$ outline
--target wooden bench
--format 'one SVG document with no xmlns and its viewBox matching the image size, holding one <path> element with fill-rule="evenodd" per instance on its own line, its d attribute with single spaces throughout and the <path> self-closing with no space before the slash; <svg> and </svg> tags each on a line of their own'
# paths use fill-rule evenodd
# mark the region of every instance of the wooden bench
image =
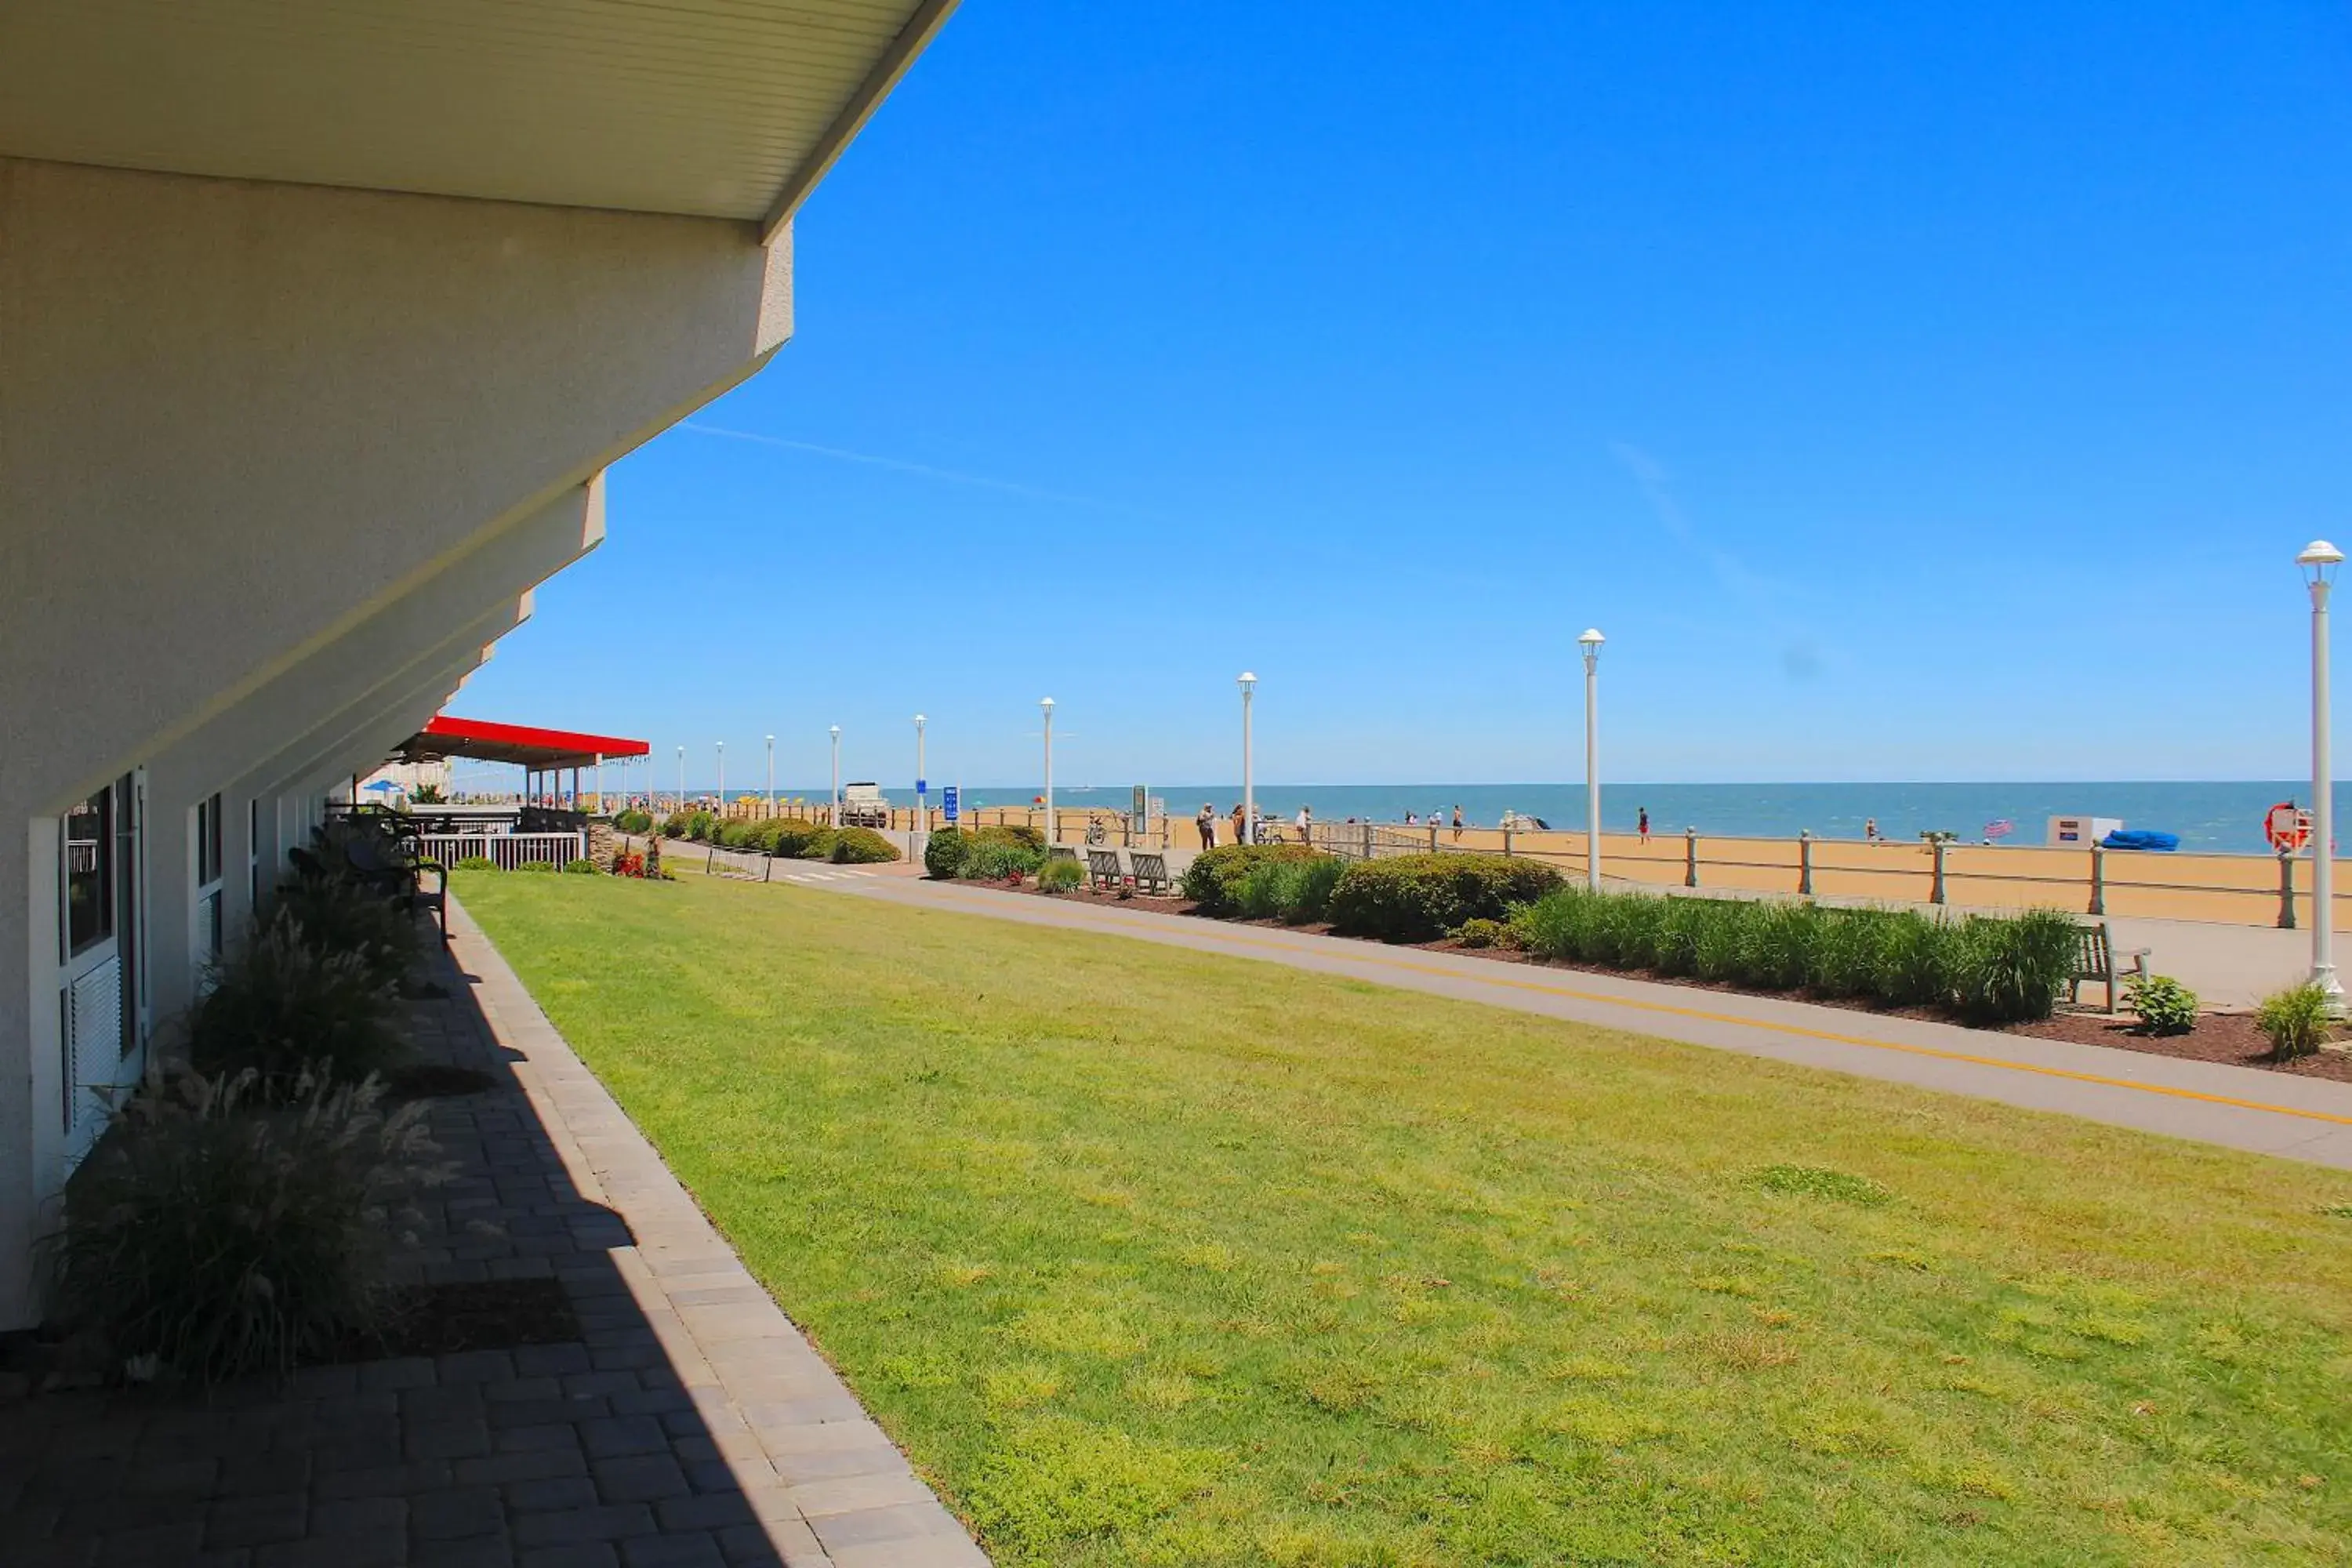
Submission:
<svg viewBox="0 0 2352 1568">
<path fill-rule="evenodd" d="M 1158 852 L 1130 851 L 1132 872 L 1138 891 L 1148 896 L 1173 897 L 1177 886 L 1167 870 L 1164 855 Z"/>
<path fill-rule="evenodd" d="M 2068 982 L 2068 1004 L 2078 1005 L 2080 989 L 2084 981 L 2105 984 L 2107 1014 L 2118 1014 L 2118 972 L 2107 921 L 2079 925 L 2075 965 Z M 2122 956 L 2130 962 L 2125 973 L 2143 981 L 2149 977 L 2151 949 L 2142 948 L 2126 952 Z"/>
<path fill-rule="evenodd" d="M 1056 845 L 1048 847 L 1047 854 L 1048 862 L 1058 861 L 1066 861 L 1076 864 L 1079 858 L 1076 849 L 1071 847 Z"/>
<path fill-rule="evenodd" d="M 1116 891 L 1123 885 L 1124 874 L 1117 851 L 1089 848 L 1087 852 L 1086 858 L 1091 885 L 1099 890 Z"/>
</svg>

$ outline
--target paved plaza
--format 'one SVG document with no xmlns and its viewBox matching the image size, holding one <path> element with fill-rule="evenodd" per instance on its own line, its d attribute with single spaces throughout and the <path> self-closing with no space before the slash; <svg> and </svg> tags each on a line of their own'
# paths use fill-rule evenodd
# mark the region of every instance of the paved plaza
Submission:
<svg viewBox="0 0 2352 1568">
<path fill-rule="evenodd" d="M 741 1563 L 786 1568 L 963 1568 L 987 1560 L 743 1266 L 462 911 L 453 910 L 454 962 L 436 974 L 450 995 L 410 1009 L 422 1056 L 492 1073 L 497 1089 L 433 1102 L 430 1126 L 457 1179 L 433 1192 L 425 1223 L 398 1260 L 404 1278 L 432 1283 L 548 1276 L 560 1280 L 582 1324 L 579 1342 L 306 1369 L 288 1385 L 243 1384 L 205 1400 L 91 1392 L 45 1394 L 0 1409 L 0 1563 L 10 1568 L 186 1563 L 215 1568 L 657 1568 Z"/>
</svg>

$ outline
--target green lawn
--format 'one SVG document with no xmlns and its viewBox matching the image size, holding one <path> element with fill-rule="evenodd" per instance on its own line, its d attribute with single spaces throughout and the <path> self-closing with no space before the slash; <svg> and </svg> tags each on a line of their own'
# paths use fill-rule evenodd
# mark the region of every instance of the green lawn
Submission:
<svg viewBox="0 0 2352 1568">
<path fill-rule="evenodd" d="M 2341 1563 L 2352 1535 L 2352 1217 L 2350 1175 L 1250 963 L 777 887 L 464 873 L 455 886 L 552 1016 L 772 1289 L 1003 1563 Z"/>
</svg>

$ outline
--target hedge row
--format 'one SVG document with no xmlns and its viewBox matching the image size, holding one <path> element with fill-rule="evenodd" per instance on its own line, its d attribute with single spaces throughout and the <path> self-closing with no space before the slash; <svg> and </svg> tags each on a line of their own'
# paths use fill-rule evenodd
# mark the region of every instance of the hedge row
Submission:
<svg viewBox="0 0 2352 1568">
<path fill-rule="evenodd" d="M 800 818 L 773 818 L 745 822 L 722 822 L 709 812 L 696 811 L 673 815 L 663 826 L 664 836 L 782 858 L 828 860 L 837 863 L 879 863 L 898 860 L 899 850 L 880 834 L 862 826 L 835 829 Z"/>
<path fill-rule="evenodd" d="M 1339 879 L 1330 897 L 1328 917 L 1336 931 L 1395 942 L 1417 942 L 1443 938 L 1471 920 L 1505 920 L 1518 906 L 1535 901 L 1562 886 L 1561 873 L 1549 865 L 1521 858 L 1439 853 L 1353 862 Z"/>
<path fill-rule="evenodd" d="M 1942 921 L 1908 910 L 1825 908 L 1815 904 L 1601 892 L 1564 886 L 1517 911 L 1509 923 L 1517 943 L 1536 956 L 1693 977 L 1765 990 L 1806 990 L 1826 997 L 1867 999 L 1887 1006 L 1942 1006 L 1979 1021 L 2002 1023 L 2048 1017 L 2074 967 L 2080 934 L 2071 917 L 2050 910 Z"/>
<path fill-rule="evenodd" d="M 1189 865 L 1179 884 L 1183 896 L 1195 903 L 1198 912 L 1225 919 L 1242 913 L 1242 888 L 1252 872 L 1262 866 L 1303 863 L 1310 860 L 1333 858 L 1302 845 L 1278 844 L 1228 844 L 1201 852 Z"/>
</svg>

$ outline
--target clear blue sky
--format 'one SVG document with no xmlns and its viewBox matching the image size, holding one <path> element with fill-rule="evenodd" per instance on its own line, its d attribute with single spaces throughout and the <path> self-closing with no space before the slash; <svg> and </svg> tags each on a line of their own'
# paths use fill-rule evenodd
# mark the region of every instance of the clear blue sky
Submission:
<svg viewBox="0 0 2352 1568">
<path fill-rule="evenodd" d="M 698 784 L 719 737 L 747 779 L 768 731 L 792 784 L 823 782 L 826 725 L 844 727 L 848 775 L 907 782 L 914 711 L 930 715 L 932 778 L 1003 786 L 1036 778 L 1037 697 L 1056 697 L 1061 783 L 1190 782 L 1238 776 L 1237 670 L 1257 671 L 1260 776 L 1284 782 L 1549 780 L 1581 775 L 1577 631 L 1601 626 L 1608 771 L 1632 780 L 2284 777 L 2305 767 L 2307 637 L 2293 554 L 2312 535 L 2352 536 L 2352 16 L 2337 4 L 1508 6 L 1202 5 L 1154 7 L 982 0 L 964 6 L 799 217 L 796 336 L 760 376 L 613 469 L 607 543 L 555 581 L 452 710 L 689 742 Z"/>
</svg>

